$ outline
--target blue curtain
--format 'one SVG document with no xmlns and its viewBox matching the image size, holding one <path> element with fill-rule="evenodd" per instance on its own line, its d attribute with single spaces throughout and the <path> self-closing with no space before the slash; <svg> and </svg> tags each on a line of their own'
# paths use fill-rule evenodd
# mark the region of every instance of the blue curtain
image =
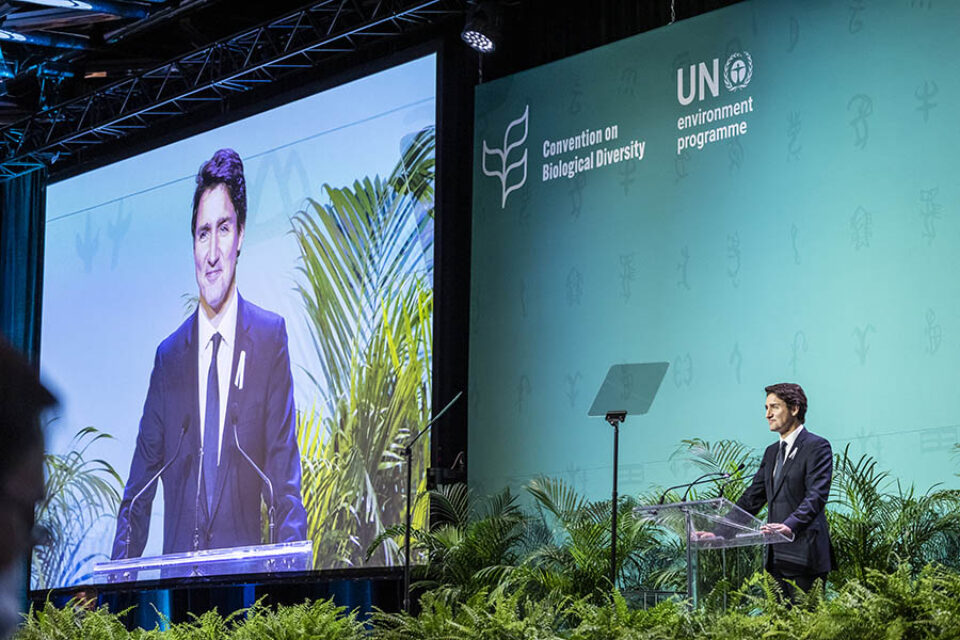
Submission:
<svg viewBox="0 0 960 640">
<path fill-rule="evenodd" d="M 46 183 L 47 179 L 46 170 L 38 170 L 22 176 L 0 183 L 0 331 L 12 345 L 21 350 L 34 364 L 38 364 L 40 337 L 40 319 L 42 288 Z"/>
<path fill-rule="evenodd" d="M 35 366 L 39 367 L 40 319 L 42 287 L 46 182 L 46 170 L 38 170 L 17 178 L 0 183 L 0 331 L 12 345 L 22 351 Z M 27 602 L 30 558 L 23 559 L 26 578 L 21 597 L 21 611 L 27 611 Z"/>
</svg>

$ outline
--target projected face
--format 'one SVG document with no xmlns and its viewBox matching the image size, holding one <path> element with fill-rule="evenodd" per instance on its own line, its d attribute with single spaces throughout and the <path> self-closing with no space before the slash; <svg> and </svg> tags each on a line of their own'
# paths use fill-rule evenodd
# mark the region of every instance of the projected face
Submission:
<svg viewBox="0 0 960 640">
<path fill-rule="evenodd" d="M 766 418 L 771 430 L 781 435 L 785 435 L 791 432 L 799 423 L 797 416 L 799 412 L 799 407 L 789 407 L 780 397 L 772 393 L 767 395 L 765 407 L 766 409 Z"/>
<path fill-rule="evenodd" d="M 238 227 L 236 214 L 226 187 L 221 184 L 206 191 L 202 196 L 198 205 L 194 241 L 195 272 L 201 300 L 205 307 L 214 314 L 219 313 L 227 299 L 235 278 L 236 263 L 243 240 L 243 229 Z"/>
</svg>

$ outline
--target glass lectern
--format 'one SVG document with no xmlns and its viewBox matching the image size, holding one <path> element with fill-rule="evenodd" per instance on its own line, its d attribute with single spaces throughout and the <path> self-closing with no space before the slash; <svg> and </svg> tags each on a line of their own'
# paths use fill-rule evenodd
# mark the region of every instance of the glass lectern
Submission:
<svg viewBox="0 0 960 640">
<path fill-rule="evenodd" d="M 208 550 L 115 560 L 96 564 L 93 571 L 94 583 L 114 583 L 149 579 L 195 577 L 253 573 L 273 573 L 311 570 L 313 563 L 312 541 L 294 542 Z"/>
<path fill-rule="evenodd" d="M 675 533 L 685 541 L 687 561 L 687 584 L 688 596 L 695 607 L 698 601 L 699 569 L 698 552 L 703 549 L 716 549 L 723 550 L 735 547 L 755 547 L 792 541 L 793 537 L 771 532 L 764 532 L 760 529 L 764 523 L 725 498 L 643 506 L 636 508 L 637 515 Z"/>
</svg>

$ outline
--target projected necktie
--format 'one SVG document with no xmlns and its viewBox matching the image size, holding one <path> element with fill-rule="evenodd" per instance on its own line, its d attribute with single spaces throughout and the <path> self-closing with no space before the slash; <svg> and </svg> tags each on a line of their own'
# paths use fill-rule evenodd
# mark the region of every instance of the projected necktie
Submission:
<svg viewBox="0 0 960 640">
<path fill-rule="evenodd" d="M 203 456 L 203 473 L 208 511 L 208 516 L 212 516 L 212 505 L 217 474 L 219 438 L 219 413 L 220 409 L 218 371 L 217 365 L 218 351 L 222 338 L 218 332 L 212 336 L 213 346 L 211 362 L 209 369 L 207 385 L 204 431 Z"/>
<path fill-rule="evenodd" d="M 785 460 L 787 445 L 787 441 L 782 441 L 777 457 L 774 473 L 774 482 L 778 481 L 782 473 Z"/>
</svg>

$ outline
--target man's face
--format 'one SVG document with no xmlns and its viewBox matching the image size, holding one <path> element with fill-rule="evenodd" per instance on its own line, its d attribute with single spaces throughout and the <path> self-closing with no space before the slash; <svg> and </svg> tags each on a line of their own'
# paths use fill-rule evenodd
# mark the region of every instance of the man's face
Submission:
<svg viewBox="0 0 960 640">
<path fill-rule="evenodd" d="M 800 408 L 796 406 L 790 407 L 782 398 L 772 393 L 767 395 L 765 404 L 766 416 L 770 430 L 781 435 L 787 434 L 800 424 L 797 415 Z"/>
<path fill-rule="evenodd" d="M 226 187 L 220 184 L 203 192 L 198 205 L 196 224 L 194 231 L 194 251 L 196 278 L 201 299 L 214 313 L 219 313 L 225 302 L 235 277 L 237 258 L 243 242 L 243 228 L 238 228 L 237 217 Z"/>
</svg>

